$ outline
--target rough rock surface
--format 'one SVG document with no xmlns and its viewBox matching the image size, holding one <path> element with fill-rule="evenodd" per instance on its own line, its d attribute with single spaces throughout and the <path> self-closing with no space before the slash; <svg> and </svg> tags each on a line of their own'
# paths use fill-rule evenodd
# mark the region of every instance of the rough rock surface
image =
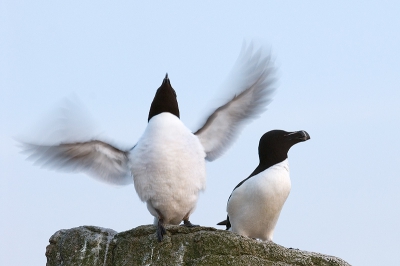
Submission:
<svg viewBox="0 0 400 266">
<path fill-rule="evenodd" d="M 277 265 L 281 266 L 296 265 L 310 266 L 315 265 L 338 266 L 350 265 L 341 259 L 317 253 L 285 248 L 272 242 L 263 242 L 240 236 L 230 232 L 207 227 L 200 227 L 188 228 L 180 226 L 166 226 L 167 234 L 162 242 L 158 242 L 155 233 L 155 225 L 144 225 L 125 232 L 118 233 L 110 229 L 91 226 L 83 226 L 67 230 L 60 230 L 52 236 L 46 250 L 47 266 L 70 265 L 101 265 L 105 266 L 120 265 L 236 265 Z"/>
</svg>

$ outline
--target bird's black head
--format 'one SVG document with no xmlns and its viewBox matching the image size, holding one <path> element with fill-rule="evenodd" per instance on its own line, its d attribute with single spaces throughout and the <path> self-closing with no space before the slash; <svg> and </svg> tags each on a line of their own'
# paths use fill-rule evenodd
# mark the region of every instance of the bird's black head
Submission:
<svg viewBox="0 0 400 266">
<path fill-rule="evenodd" d="M 290 148 L 294 145 L 300 142 L 303 142 L 311 138 L 306 131 L 287 132 L 282 130 L 273 130 L 266 133 L 261 137 L 258 150 L 259 152 L 260 164 L 268 164 L 267 168 L 277 163 L 281 162 L 287 158 L 287 154 Z"/>
<path fill-rule="evenodd" d="M 148 121 L 153 117 L 159 114 L 164 112 L 168 112 L 180 118 L 179 110 L 176 93 L 172 87 L 167 73 L 162 84 L 158 89 L 152 102 L 151 107 L 149 112 Z"/>
</svg>

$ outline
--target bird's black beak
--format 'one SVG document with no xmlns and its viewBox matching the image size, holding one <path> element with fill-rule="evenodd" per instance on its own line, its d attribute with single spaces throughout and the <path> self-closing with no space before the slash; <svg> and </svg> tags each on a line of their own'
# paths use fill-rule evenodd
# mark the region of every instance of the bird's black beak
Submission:
<svg viewBox="0 0 400 266">
<path fill-rule="evenodd" d="M 171 85 L 168 75 L 168 73 L 166 73 L 165 78 L 163 80 L 162 85 L 167 85 L 167 86 L 172 88 Z M 175 91 L 174 92 L 175 94 Z"/>
<path fill-rule="evenodd" d="M 301 141 L 306 141 L 310 139 L 310 136 L 306 131 L 302 130 L 300 131 L 298 131 L 292 132 L 284 136 L 289 138 L 289 140 L 296 140 L 300 142 Z"/>
</svg>

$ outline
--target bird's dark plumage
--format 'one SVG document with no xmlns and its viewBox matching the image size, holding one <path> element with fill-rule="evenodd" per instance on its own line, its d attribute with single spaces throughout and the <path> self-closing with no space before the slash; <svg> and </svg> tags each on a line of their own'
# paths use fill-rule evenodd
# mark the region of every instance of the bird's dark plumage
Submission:
<svg viewBox="0 0 400 266">
<path fill-rule="evenodd" d="M 151 105 L 148 117 L 148 121 L 153 117 L 159 114 L 164 112 L 168 112 L 180 118 L 179 106 L 178 105 L 176 92 L 172 87 L 167 73 L 161 85 L 158 89 Z"/>
</svg>

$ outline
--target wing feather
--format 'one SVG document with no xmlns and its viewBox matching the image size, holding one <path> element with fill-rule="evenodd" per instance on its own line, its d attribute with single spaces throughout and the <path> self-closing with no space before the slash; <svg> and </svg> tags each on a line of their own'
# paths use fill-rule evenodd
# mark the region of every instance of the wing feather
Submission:
<svg viewBox="0 0 400 266">
<path fill-rule="evenodd" d="M 36 164 L 46 168 L 55 169 L 68 172 L 84 172 L 103 182 L 119 185 L 125 185 L 133 183 L 133 179 L 130 173 L 129 164 L 128 152 L 120 150 L 109 144 L 98 140 L 93 140 L 88 142 L 66 143 L 52 146 L 50 145 L 42 145 L 27 143 L 21 143 L 23 152 L 29 155 L 28 159 L 34 160 Z"/>
<path fill-rule="evenodd" d="M 199 139 L 203 146 L 207 155 L 206 158 L 210 162 L 222 155 L 233 143 L 241 131 L 243 126 L 260 115 L 271 101 L 274 90 L 275 78 L 275 69 L 270 54 L 266 54 L 263 48 L 261 48 L 254 52 L 252 43 L 248 47 L 244 44 L 241 52 L 228 80 L 229 91 L 239 92 L 232 99 L 215 110 L 208 118 L 205 123 L 195 134 Z"/>
</svg>

